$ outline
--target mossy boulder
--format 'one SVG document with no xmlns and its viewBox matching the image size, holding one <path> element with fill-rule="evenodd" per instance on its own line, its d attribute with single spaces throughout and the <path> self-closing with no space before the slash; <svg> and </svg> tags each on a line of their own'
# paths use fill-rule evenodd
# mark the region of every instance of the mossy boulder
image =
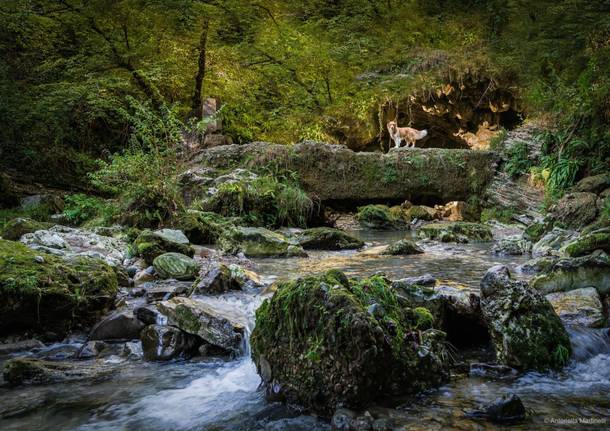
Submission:
<svg viewBox="0 0 610 431">
<path fill-rule="evenodd" d="M 136 255 L 143 257 L 147 264 L 151 265 L 156 257 L 162 254 L 170 252 L 180 253 L 190 257 L 194 256 L 194 251 L 190 245 L 189 241 L 182 231 L 169 229 L 164 229 L 155 231 L 146 230 L 140 233 L 133 243 L 133 247 Z"/>
<path fill-rule="evenodd" d="M 524 238 L 529 240 L 533 242 L 540 240 L 547 230 L 547 227 L 545 223 L 534 222 L 526 228 L 523 234 Z"/>
<path fill-rule="evenodd" d="M 593 252 L 596 250 L 602 250 L 606 252 L 610 252 L 610 229 L 606 228 L 591 232 L 591 233 L 583 235 L 572 241 L 564 245 L 561 250 L 564 254 L 570 257 L 577 257 L 584 256 Z"/>
<path fill-rule="evenodd" d="M 605 189 L 610 188 L 610 174 L 600 174 L 598 175 L 586 177 L 579 181 L 572 189 L 576 192 L 586 192 L 598 194 L 604 191 Z"/>
<path fill-rule="evenodd" d="M 0 233 L 0 237 L 6 240 L 17 241 L 25 234 L 34 232 L 40 230 L 49 229 L 52 225 L 52 223 L 42 222 L 28 218 L 16 218 L 6 223 Z"/>
<path fill-rule="evenodd" d="M 561 247 L 566 243 L 572 241 L 576 236 L 575 232 L 556 227 L 550 231 L 543 235 L 537 242 L 533 244 L 531 252 L 533 257 L 550 256 L 559 256 Z"/>
<path fill-rule="evenodd" d="M 412 205 L 409 209 L 405 211 L 405 214 L 409 219 L 414 220 L 433 221 L 436 217 L 436 212 L 433 208 L 425 206 L 419 205 Z"/>
<path fill-rule="evenodd" d="M 607 254 L 601 251 L 597 251 L 589 255 L 575 258 L 562 258 L 558 260 L 542 274 L 532 280 L 531 286 L 546 294 L 555 292 L 566 291 L 589 287 L 595 287 L 601 295 L 610 293 L 610 260 Z"/>
<path fill-rule="evenodd" d="M 147 326 L 140 334 L 144 359 L 148 361 L 166 361 L 181 357 L 188 358 L 197 352 L 197 347 L 201 344 L 201 340 L 195 336 L 184 332 L 177 328 L 170 326 L 163 326 L 154 324 Z"/>
<path fill-rule="evenodd" d="M 248 257 L 273 257 L 296 256 L 305 256 L 306 254 L 300 246 L 293 245 L 289 242 L 288 238 L 281 234 L 264 228 L 248 227 L 235 227 L 224 231 L 220 237 L 218 243 L 220 249 L 226 253 L 235 254 L 242 253 Z"/>
<path fill-rule="evenodd" d="M 182 230 L 191 243 L 198 244 L 215 244 L 224 230 L 234 227 L 235 225 L 232 219 L 228 219 L 217 213 L 192 210 L 190 210 L 181 217 L 176 226 Z"/>
<path fill-rule="evenodd" d="M 463 222 L 436 222 L 419 227 L 418 236 L 426 239 L 437 240 L 441 242 L 454 242 L 460 243 L 492 241 L 493 237 L 491 229 L 487 226 L 479 223 Z"/>
<path fill-rule="evenodd" d="M 588 288 L 577 289 L 567 292 L 558 292 L 549 294 L 544 297 L 551 303 L 556 312 L 562 320 L 571 325 L 575 325 L 587 327 L 602 327 L 605 321 L 603 311 L 603 306 L 599 295 L 595 288 L 592 287 Z"/>
<path fill-rule="evenodd" d="M 166 279 L 170 278 L 180 280 L 194 280 L 198 274 L 199 266 L 193 258 L 179 253 L 169 252 L 171 253 L 165 253 L 156 257 L 153 262 L 154 269 L 158 273 L 160 277 Z"/>
<path fill-rule="evenodd" d="M 364 242 L 357 238 L 339 229 L 324 227 L 317 227 L 304 230 L 298 233 L 296 237 L 298 244 L 307 250 L 311 249 L 324 250 L 333 250 L 356 249 L 364 246 Z"/>
<path fill-rule="evenodd" d="M 350 280 L 340 271 L 332 270 L 321 276 L 303 278 L 281 284 L 273 297 L 262 304 L 256 314 L 256 325 L 251 337 L 252 357 L 262 378 L 269 399 L 279 399 L 304 406 L 327 417 L 331 416 L 336 407 L 361 408 L 380 397 L 413 393 L 438 385 L 447 380 L 448 376 L 443 332 L 431 328 L 433 317 L 426 308 L 412 308 L 396 294 L 385 279 L 379 276 L 360 280 Z"/>
<path fill-rule="evenodd" d="M 494 244 L 491 250 L 493 254 L 505 256 L 511 256 L 522 255 L 530 253 L 532 248 L 532 243 L 520 235 L 515 235 L 500 239 L 499 241 Z"/>
<path fill-rule="evenodd" d="M 394 242 L 387 246 L 380 254 L 387 255 L 404 255 L 421 254 L 425 251 L 420 247 L 413 241 L 405 239 Z"/>
<path fill-rule="evenodd" d="M 561 321 L 547 299 L 525 282 L 512 280 L 508 269 L 504 266 L 495 266 L 488 270 L 481 282 L 481 310 L 488 327 L 498 362 L 520 370 L 536 370 L 559 369 L 567 363 L 570 357 L 571 349 L 569 338 Z"/>
<path fill-rule="evenodd" d="M 356 217 L 361 226 L 370 229 L 399 229 L 408 227 L 402 216 L 402 211 L 391 211 L 390 207 L 383 205 L 367 205 L 359 208 Z"/>
<path fill-rule="evenodd" d="M 0 240 L 0 316 L 0 335 L 12 333 L 21 333 L 28 330 L 41 330 L 62 333 L 77 324 L 88 325 L 92 324 L 112 306 L 118 289 L 117 278 L 114 269 L 101 260 L 82 256 L 66 259 L 32 250 L 18 242 Z"/>
</svg>

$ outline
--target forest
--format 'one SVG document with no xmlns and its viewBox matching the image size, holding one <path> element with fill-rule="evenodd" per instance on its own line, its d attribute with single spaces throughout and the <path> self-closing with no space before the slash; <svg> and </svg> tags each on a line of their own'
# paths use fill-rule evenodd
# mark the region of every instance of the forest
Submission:
<svg viewBox="0 0 610 431">
<path fill-rule="evenodd" d="M 568 429 L 576 423 L 602 427 L 610 421 L 610 257 L 610 0 L 3 0 L 0 5 L 0 429 L 296 430 L 517 429 Z"/>
</svg>

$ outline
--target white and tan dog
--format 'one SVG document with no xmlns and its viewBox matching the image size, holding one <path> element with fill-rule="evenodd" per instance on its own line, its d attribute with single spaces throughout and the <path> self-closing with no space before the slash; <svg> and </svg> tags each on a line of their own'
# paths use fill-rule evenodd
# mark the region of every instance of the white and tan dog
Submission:
<svg viewBox="0 0 610 431">
<path fill-rule="evenodd" d="M 399 148 L 402 140 L 406 140 L 406 146 L 415 147 L 415 142 L 422 139 L 427 136 L 428 133 L 427 130 L 422 130 L 420 131 L 416 129 L 408 127 L 398 127 L 396 121 L 391 121 L 387 123 L 387 128 L 389 132 L 391 138 L 395 144 L 395 148 Z"/>
</svg>

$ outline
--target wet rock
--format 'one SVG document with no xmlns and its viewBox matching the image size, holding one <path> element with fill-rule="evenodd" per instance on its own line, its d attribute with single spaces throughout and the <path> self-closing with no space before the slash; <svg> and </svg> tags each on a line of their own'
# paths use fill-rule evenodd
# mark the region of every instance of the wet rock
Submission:
<svg viewBox="0 0 610 431">
<path fill-rule="evenodd" d="M 284 235 L 269 230 L 264 228 L 248 227 L 237 227 L 224 231 L 218 242 L 220 249 L 226 253 L 235 254 L 242 253 L 247 257 L 277 257 L 306 255 L 301 247 L 292 245 Z"/>
<path fill-rule="evenodd" d="M 143 284 L 142 287 L 145 291 L 144 296 L 148 304 L 149 303 L 164 300 L 168 300 L 174 297 L 188 294 L 192 286 L 191 282 L 180 281 L 173 279 L 169 279 L 167 280 L 161 280 L 150 283 Z"/>
<path fill-rule="evenodd" d="M 492 403 L 484 407 L 480 410 L 471 412 L 466 414 L 466 417 L 475 418 L 484 418 L 491 422 L 500 423 L 513 423 L 523 421 L 526 416 L 526 410 L 520 398 L 515 394 L 506 394 L 496 400 Z"/>
<path fill-rule="evenodd" d="M 361 226 L 370 229 L 406 229 L 407 227 L 406 221 L 403 217 L 402 211 L 399 206 L 397 211 L 392 211 L 392 209 L 384 205 L 369 205 L 359 208 L 356 217 Z"/>
<path fill-rule="evenodd" d="M 385 279 L 379 276 L 350 282 L 344 274 L 336 270 L 332 270 L 321 276 L 303 278 L 281 284 L 273 297 L 263 303 L 257 311 L 256 325 L 251 336 L 252 356 L 263 379 L 268 397 L 302 405 L 316 412 L 330 416 L 339 405 L 349 408 L 360 408 L 378 397 L 412 393 L 440 384 L 448 378 L 448 366 L 444 362 L 444 333 L 430 329 L 431 315 L 426 309 L 412 309 L 395 294 Z M 383 318 L 374 318 L 368 311 L 369 305 L 378 303 L 385 311 Z M 341 316 L 341 324 L 337 323 L 337 316 Z M 393 316 L 390 323 L 385 316 Z M 421 319 L 424 314 L 430 319 Z"/>
<path fill-rule="evenodd" d="M 574 240 L 564 245 L 561 249 L 562 253 L 570 257 L 577 257 L 584 256 L 593 252 L 596 250 L 602 250 L 606 252 L 610 252 L 610 231 L 609 227 L 604 229 L 600 229 L 584 235 L 582 235 Z"/>
<path fill-rule="evenodd" d="M 565 365 L 569 359 L 571 350 L 569 339 L 561 321 L 554 311 L 551 305 L 544 297 L 525 282 L 512 280 L 506 266 L 497 265 L 488 270 L 481 282 L 481 309 L 489 330 L 492 342 L 496 351 L 498 363 L 522 370 L 537 369 L 535 370 L 558 369 Z"/>
<path fill-rule="evenodd" d="M 163 229 L 155 231 L 144 230 L 134 241 L 134 247 L 137 255 L 143 257 L 146 263 L 150 266 L 156 257 L 169 252 L 179 253 L 191 257 L 194 255 L 194 251 L 189 244 L 189 241 L 182 231 L 170 229 Z"/>
<path fill-rule="evenodd" d="M 201 293 L 225 293 L 231 290 L 241 290 L 242 284 L 235 277 L 234 279 L 231 269 L 226 265 L 222 264 L 218 264 L 213 267 L 200 279 L 195 284 L 194 292 Z"/>
<path fill-rule="evenodd" d="M 141 271 L 138 272 L 134 277 L 134 285 L 137 286 L 150 282 L 154 280 L 155 280 L 155 271 L 153 266 L 150 266 L 145 269 Z"/>
<path fill-rule="evenodd" d="M 541 275 L 532 280 L 531 286 L 545 294 L 590 287 L 595 287 L 601 296 L 610 293 L 610 260 L 607 254 L 600 251 L 587 256 L 575 258 L 562 258 L 558 260 L 548 269 Z"/>
<path fill-rule="evenodd" d="M 435 286 L 437 280 L 431 274 L 425 274 L 421 276 L 403 278 L 392 282 L 392 287 L 395 289 L 408 289 L 414 286 L 424 286 L 431 287 Z"/>
<path fill-rule="evenodd" d="M 14 342 L 0 343 L 0 356 L 6 355 L 17 352 L 24 351 L 29 351 L 44 348 L 45 344 L 38 340 L 34 339 L 23 340 Z"/>
<path fill-rule="evenodd" d="M 201 342 L 196 336 L 186 333 L 177 328 L 171 326 L 149 325 L 142 331 L 141 336 L 143 354 L 146 361 L 165 361 L 181 357 L 191 357 L 196 351 Z"/>
<path fill-rule="evenodd" d="M 516 268 L 518 272 L 525 274 L 535 274 L 546 271 L 551 268 L 554 264 L 560 258 L 551 256 L 549 257 L 540 257 L 532 259 L 521 265 Z"/>
<path fill-rule="evenodd" d="M 494 364 L 478 363 L 470 363 L 469 375 L 473 376 L 497 379 L 508 378 L 514 378 L 518 376 L 518 371 L 513 368 L 507 366 Z"/>
<path fill-rule="evenodd" d="M 225 310 L 221 310 L 210 304 L 187 298 L 177 297 L 168 301 L 164 301 L 158 304 L 158 308 L 161 313 L 168 317 L 168 323 L 190 334 L 199 336 L 206 342 L 235 354 L 239 354 L 243 348 L 245 325 L 236 315 L 231 315 Z"/>
<path fill-rule="evenodd" d="M 89 335 L 89 340 L 115 340 L 120 339 L 124 340 L 139 339 L 141 330 L 144 328 L 144 324 L 130 312 L 124 311 L 116 312 L 102 320 L 93 327 Z"/>
<path fill-rule="evenodd" d="M 560 318 L 568 324 L 585 326 L 586 327 L 601 327 L 604 323 L 603 309 L 599 294 L 595 288 L 591 287 L 572 290 L 568 292 L 562 292 L 552 293 L 545 296 L 551 304 Z"/>
<path fill-rule="evenodd" d="M 35 384 L 47 384 L 86 380 L 98 381 L 110 378 L 113 374 L 113 370 L 98 364 L 93 365 L 80 362 L 57 362 L 28 358 L 15 358 L 5 362 L 3 370 L 3 377 L 10 385 Z"/>
<path fill-rule="evenodd" d="M 32 233 L 28 233 L 22 236 L 20 241 L 32 249 L 67 258 L 72 258 L 78 256 L 82 256 L 101 259 L 111 266 L 117 266 L 122 264 L 124 257 L 124 253 L 127 248 L 127 244 L 121 240 L 99 235 L 92 232 L 63 226 L 54 226 L 46 230 L 38 230 Z"/>
<path fill-rule="evenodd" d="M 433 208 L 427 206 L 421 205 L 414 205 L 405 211 L 406 217 L 411 220 L 416 220 L 431 221 L 437 218 L 437 211 Z"/>
<path fill-rule="evenodd" d="M 546 224 L 541 222 L 534 222 L 529 225 L 525 230 L 523 234 L 524 239 L 526 239 L 530 241 L 535 242 L 539 241 L 546 232 L 547 228 Z"/>
<path fill-rule="evenodd" d="M 319 227 L 304 230 L 296 234 L 295 238 L 299 245 L 306 250 L 335 250 L 356 249 L 364 246 L 364 242 L 353 236 L 338 229 L 326 227 Z"/>
<path fill-rule="evenodd" d="M 586 192 L 591 193 L 598 194 L 610 187 L 610 175 L 606 174 L 598 174 L 600 175 L 586 177 L 581 180 L 573 187 L 573 191 L 578 192 Z"/>
<path fill-rule="evenodd" d="M 550 211 L 551 215 L 555 222 L 563 227 L 571 229 L 579 229 L 594 221 L 596 219 L 598 211 L 596 204 L 597 198 L 597 194 L 586 192 L 575 192 L 564 195 Z"/>
<path fill-rule="evenodd" d="M 116 275 L 112 268 L 100 260 L 82 256 L 66 259 L 32 250 L 18 242 L 0 240 L 0 316 L 0 335 L 23 332 L 27 330 L 44 330 L 52 332 L 63 333 L 75 322 L 85 325 L 94 323 L 107 310 L 112 306 L 118 289 Z M 43 257 L 42 263 L 37 257 Z"/>
<path fill-rule="evenodd" d="M 53 225 L 50 223 L 37 221 L 29 218 L 17 218 L 7 222 L 0 232 L 0 237 L 7 240 L 17 241 L 25 234 L 35 232 L 35 231 L 49 229 Z"/>
<path fill-rule="evenodd" d="M 134 316 L 145 325 L 151 325 L 160 324 L 163 322 L 163 318 L 161 314 L 155 309 L 151 307 L 142 306 L 140 307 L 136 307 L 133 311 Z"/>
<path fill-rule="evenodd" d="M 329 425 L 322 420 L 313 416 L 302 415 L 295 417 L 278 419 L 270 421 L 264 426 L 264 431 L 329 431 Z"/>
<path fill-rule="evenodd" d="M 551 256 L 558 256 L 561 254 L 559 250 L 564 244 L 572 239 L 576 236 L 575 232 L 568 231 L 557 227 L 544 235 L 541 239 L 532 246 L 532 257 Z"/>
<path fill-rule="evenodd" d="M 382 251 L 381 254 L 386 255 L 404 255 L 421 254 L 425 251 L 414 242 L 410 240 L 403 239 L 393 243 L 387 246 L 387 248 Z"/>
<path fill-rule="evenodd" d="M 492 247 L 491 252 L 496 255 L 511 256 L 528 254 L 532 248 L 532 244 L 530 241 L 523 239 L 521 235 L 516 235 L 501 239 Z"/>
<path fill-rule="evenodd" d="M 154 259 L 153 264 L 155 271 L 161 278 L 168 279 L 170 278 L 178 280 L 194 280 L 198 274 L 199 266 L 196 261 L 192 258 L 183 254 L 173 252 L 169 252 L 158 256 Z"/>
<path fill-rule="evenodd" d="M 435 222 L 420 227 L 418 233 L 419 237 L 433 240 L 437 240 L 441 242 L 452 242 L 463 243 L 485 241 L 491 241 L 493 237 L 491 229 L 487 226 L 482 224 L 466 222 Z"/>
<path fill-rule="evenodd" d="M 242 290 L 246 290 L 259 289 L 264 285 L 259 275 L 253 271 L 247 269 L 239 265 L 235 264 L 230 264 L 229 267 L 231 273 L 231 277 L 235 280 L 240 284 Z"/>
</svg>

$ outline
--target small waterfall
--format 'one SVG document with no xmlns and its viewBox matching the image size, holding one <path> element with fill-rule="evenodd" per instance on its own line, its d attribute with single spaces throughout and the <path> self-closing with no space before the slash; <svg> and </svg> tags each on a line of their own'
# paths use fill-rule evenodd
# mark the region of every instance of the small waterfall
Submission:
<svg viewBox="0 0 610 431">
<path fill-rule="evenodd" d="M 566 329 L 569 335 L 573 351 L 573 358 L 575 362 L 584 362 L 600 354 L 610 355 L 610 337 L 608 328 L 598 329 L 587 328 L 578 326 L 567 326 Z"/>
</svg>

